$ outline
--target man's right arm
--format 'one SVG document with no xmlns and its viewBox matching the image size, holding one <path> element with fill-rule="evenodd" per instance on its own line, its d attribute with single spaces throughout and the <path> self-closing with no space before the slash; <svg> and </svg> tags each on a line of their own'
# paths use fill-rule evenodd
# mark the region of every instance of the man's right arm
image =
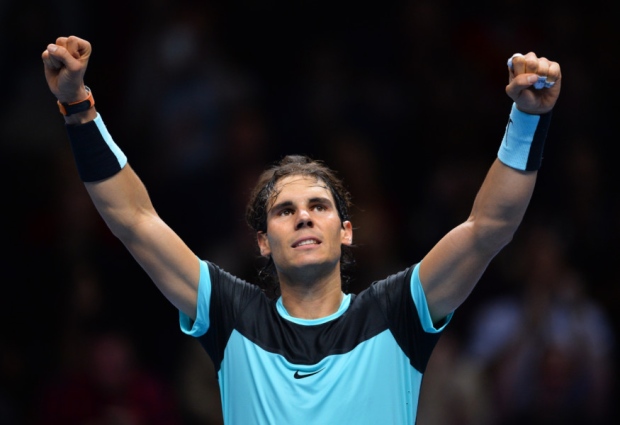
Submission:
<svg viewBox="0 0 620 425">
<path fill-rule="evenodd" d="M 191 318 L 195 318 L 199 269 L 198 258 L 180 238 L 157 214 L 152 204 L 146 188 L 129 164 L 125 163 L 120 166 L 120 171 L 116 170 L 100 179 L 92 180 L 83 178 L 87 190 L 96 208 L 114 235 L 118 237 L 170 302 Z M 51 90 L 59 102 L 69 104 L 86 98 L 87 94 L 83 79 L 91 52 L 90 42 L 73 36 L 59 38 L 43 52 L 42 57 L 44 63 L 46 79 Z M 64 117 L 70 134 L 80 126 L 91 126 L 95 132 L 104 125 L 94 106 L 85 111 Z M 96 165 L 97 159 L 88 158 L 88 165 L 83 168 L 91 168 Z M 81 159 L 76 155 L 79 169 Z M 73 145 L 83 140 L 72 140 Z M 108 134 L 108 141 L 114 144 Z M 95 119 L 98 125 L 92 124 Z"/>
</svg>

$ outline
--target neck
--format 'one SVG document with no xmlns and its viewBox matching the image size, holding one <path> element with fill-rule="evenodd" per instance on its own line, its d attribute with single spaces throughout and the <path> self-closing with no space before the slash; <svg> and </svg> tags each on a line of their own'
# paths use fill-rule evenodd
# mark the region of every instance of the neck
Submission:
<svg viewBox="0 0 620 425">
<path fill-rule="evenodd" d="M 304 319 L 316 319 L 328 316 L 336 312 L 339 308 L 342 302 L 344 295 L 341 289 L 341 283 L 339 279 L 328 281 L 324 281 L 316 282 L 311 285 L 292 285 L 281 282 L 282 303 L 291 316 Z"/>
</svg>

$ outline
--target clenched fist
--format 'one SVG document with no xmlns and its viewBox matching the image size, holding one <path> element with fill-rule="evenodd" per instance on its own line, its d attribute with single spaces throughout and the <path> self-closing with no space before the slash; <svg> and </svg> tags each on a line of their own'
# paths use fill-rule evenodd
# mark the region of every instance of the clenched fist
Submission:
<svg viewBox="0 0 620 425">
<path fill-rule="evenodd" d="M 89 42 L 75 36 L 69 37 L 59 37 L 56 42 L 48 45 L 46 50 L 42 53 L 42 57 L 44 65 L 45 75 L 49 88 L 59 101 L 63 103 L 70 103 L 82 100 L 88 96 L 84 84 L 84 76 L 92 50 Z"/>
</svg>

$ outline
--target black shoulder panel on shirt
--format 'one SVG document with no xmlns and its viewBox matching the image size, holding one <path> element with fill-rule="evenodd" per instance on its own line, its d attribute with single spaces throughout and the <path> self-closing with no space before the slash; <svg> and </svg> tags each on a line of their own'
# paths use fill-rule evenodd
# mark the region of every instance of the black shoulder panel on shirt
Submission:
<svg viewBox="0 0 620 425">
<path fill-rule="evenodd" d="M 247 305 L 252 303 L 252 300 L 268 300 L 259 287 L 244 281 L 225 271 L 212 263 L 207 262 L 211 280 L 211 297 L 209 309 L 210 326 L 206 334 L 199 338 L 201 344 L 209 354 L 217 371 L 220 366 L 228 340 L 238 320 L 248 313 Z"/>
<path fill-rule="evenodd" d="M 275 301 L 270 299 L 256 286 L 235 277 L 208 262 L 212 285 L 210 312 L 210 327 L 206 334 L 198 339 L 212 358 L 215 368 L 219 370 L 225 348 L 233 329 L 266 351 L 281 355 L 291 363 L 312 365 L 317 363 L 327 356 L 347 353 L 363 342 L 389 329 L 399 345 L 408 357 L 413 367 L 423 372 L 431 352 L 440 335 L 427 333 L 423 331 L 410 291 L 411 268 L 374 283 L 366 290 L 351 296 L 351 304 L 343 315 L 329 322 L 311 326 L 294 323 L 278 315 Z"/>
<path fill-rule="evenodd" d="M 420 372 L 424 373 L 431 354 L 441 334 L 437 333 L 427 333 L 423 328 L 419 317 L 417 308 L 413 300 L 409 285 L 414 266 L 402 272 L 390 276 L 384 280 L 372 284 L 369 290 L 375 292 L 375 298 L 381 305 L 381 309 L 386 315 L 389 327 L 400 347 L 410 360 L 410 364 Z"/>
</svg>

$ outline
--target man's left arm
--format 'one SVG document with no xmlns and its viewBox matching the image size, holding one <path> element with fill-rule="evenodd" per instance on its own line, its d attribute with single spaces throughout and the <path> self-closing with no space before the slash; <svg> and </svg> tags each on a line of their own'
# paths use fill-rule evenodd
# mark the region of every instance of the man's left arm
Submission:
<svg viewBox="0 0 620 425">
<path fill-rule="evenodd" d="M 496 159 L 490 168 L 476 197 L 470 214 L 467 220 L 453 229 L 438 242 L 422 260 L 419 271 L 432 319 L 436 322 L 455 310 L 467 298 L 493 258 L 510 242 L 522 220 L 533 193 L 552 110 L 560 93 L 561 73 L 559 64 L 531 52 L 525 55 L 516 54 L 509 61 L 509 81 L 505 91 L 514 102 L 505 134 Z"/>
</svg>

